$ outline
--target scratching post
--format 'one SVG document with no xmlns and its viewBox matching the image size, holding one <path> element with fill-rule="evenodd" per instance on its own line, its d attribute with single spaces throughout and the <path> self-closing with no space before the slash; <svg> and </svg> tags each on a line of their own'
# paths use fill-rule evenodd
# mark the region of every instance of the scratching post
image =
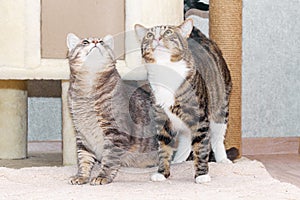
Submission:
<svg viewBox="0 0 300 200">
<path fill-rule="evenodd" d="M 18 81 L 11 80 L 7 81 L 0 81 L 0 144 L 0 159 L 19 159 L 26 158 L 27 154 L 27 86 L 26 81 Z"/>
<path fill-rule="evenodd" d="M 226 148 L 235 147 L 239 149 L 241 156 L 241 77 L 242 55 L 242 0 L 225 1 L 223 0 L 210 0 L 209 23 L 209 30 L 210 38 L 215 41 L 221 50 L 229 68 L 230 69 L 233 85 L 230 101 L 230 105 L 229 124 L 225 140 L 225 144 Z"/>
</svg>

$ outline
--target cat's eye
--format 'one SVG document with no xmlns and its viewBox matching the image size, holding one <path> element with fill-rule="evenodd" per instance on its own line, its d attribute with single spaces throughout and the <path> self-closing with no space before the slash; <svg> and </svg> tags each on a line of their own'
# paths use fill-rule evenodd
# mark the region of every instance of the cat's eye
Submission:
<svg viewBox="0 0 300 200">
<path fill-rule="evenodd" d="M 150 38 L 154 36 L 154 34 L 150 32 L 148 32 L 146 36 L 148 38 Z"/>
<path fill-rule="evenodd" d="M 104 45 L 104 43 L 101 39 L 99 43 L 102 45 Z"/>
<path fill-rule="evenodd" d="M 82 43 L 84 45 L 86 45 L 90 43 L 88 40 L 83 40 Z"/>
<path fill-rule="evenodd" d="M 166 30 L 164 34 L 165 36 L 169 36 L 173 34 L 173 31 L 171 29 L 167 29 L 169 30 Z"/>
<path fill-rule="evenodd" d="M 164 34 L 168 36 L 168 35 L 172 35 L 173 33 L 173 31 L 169 29 L 167 30 L 166 30 Z"/>
</svg>

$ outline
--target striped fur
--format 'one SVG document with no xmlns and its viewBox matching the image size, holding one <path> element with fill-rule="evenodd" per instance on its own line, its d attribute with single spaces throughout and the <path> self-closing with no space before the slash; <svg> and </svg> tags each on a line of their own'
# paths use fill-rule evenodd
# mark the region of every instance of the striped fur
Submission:
<svg viewBox="0 0 300 200">
<path fill-rule="evenodd" d="M 216 54 L 220 50 L 211 42 L 205 39 L 206 45 L 211 45 L 213 49 L 207 49 L 201 43 L 198 36 L 195 41 L 193 38 L 188 38 L 193 29 L 192 20 L 186 20 L 181 26 L 156 26 L 148 29 L 140 25 L 136 25 L 135 29 L 141 43 L 142 56 L 148 71 L 148 78 L 155 97 L 154 113 L 157 133 L 159 142 L 159 165 L 158 174 L 153 175 L 152 180 L 163 180 L 159 174 L 162 174 L 166 179 L 170 174 L 170 162 L 172 158 L 173 152 L 172 144 L 177 142 L 180 135 L 190 133 L 195 169 L 195 179 L 197 183 L 206 182 L 210 180 L 208 173 L 208 162 L 211 145 L 215 145 L 210 140 L 212 132 L 210 126 L 210 122 L 221 123 L 226 124 L 228 117 L 228 103 L 231 86 L 230 75 L 226 65 L 218 61 L 223 59 L 221 54 Z M 213 135 L 218 136 L 216 140 L 221 141 L 223 145 L 224 137 L 223 132 Z M 221 158 L 227 160 L 224 146 L 221 148 L 215 148 L 225 153 L 225 158 Z M 221 154 L 214 152 L 216 156 Z M 218 157 L 216 161 L 220 161 Z"/>
<path fill-rule="evenodd" d="M 112 51 L 112 38 L 108 36 L 103 39 L 95 38 L 80 39 L 71 34 L 68 38 L 69 55 L 68 55 L 71 73 L 70 78 L 70 85 L 68 93 L 68 102 L 74 125 L 76 131 L 78 163 L 78 171 L 76 175 L 70 179 L 70 184 L 84 184 L 89 182 L 93 185 L 106 184 L 112 182 L 118 171 L 121 166 L 136 167 L 145 167 L 157 165 L 158 161 L 157 151 L 158 147 L 157 140 L 151 130 L 149 112 L 151 105 L 151 97 L 149 92 L 147 92 L 147 85 L 142 86 L 146 89 L 126 84 L 122 81 L 116 69 L 114 58 Z M 91 170 L 96 162 L 100 162 L 101 168 L 98 176 L 90 180 Z"/>
<path fill-rule="evenodd" d="M 197 64 L 197 69 L 200 73 L 205 81 L 207 87 L 209 92 L 209 102 L 210 120 L 211 144 L 214 155 L 217 162 L 232 163 L 227 157 L 225 150 L 224 141 L 228 120 L 229 114 L 229 100 L 232 87 L 231 77 L 230 72 L 220 50 L 216 44 L 216 43 L 206 37 L 201 31 L 194 27 L 189 39 L 188 40 L 189 48 L 191 49 L 194 59 Z M 231 157 L 229 151 L 228 153 L 232 160 L 237 159 L 237 156 Z M 237 155 L 239 154 L 237 148 L 234 154 Z M 217 128 L 222 127 L 224 128 Z"/>
</svg>

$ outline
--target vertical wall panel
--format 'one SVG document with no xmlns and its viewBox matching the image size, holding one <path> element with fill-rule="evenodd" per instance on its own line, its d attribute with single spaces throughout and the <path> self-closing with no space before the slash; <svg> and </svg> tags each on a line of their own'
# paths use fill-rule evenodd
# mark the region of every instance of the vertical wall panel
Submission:
<svg viewBox="0 0 300 200">
<path fill-rule="evenodd" d="M 118 55 L 122 52 L 124 52 L 124 41 L 125 19 L 125 5 L 124 0 L 84 0 L 86 1 L 78 0 L 42 0 L 41 3 L 42 8 L 41 19 L 42 26 L 41 27 L 42 58 L 65 58 L 67 52 L 66 41 L 66 37 L 69 32 L 72 32 L 81 37 L 86 37 L 90 36 L 97 37 L 102 37 L 108 34 L 117 35 L 115 43 L 115 47 Z"/>
</svg>

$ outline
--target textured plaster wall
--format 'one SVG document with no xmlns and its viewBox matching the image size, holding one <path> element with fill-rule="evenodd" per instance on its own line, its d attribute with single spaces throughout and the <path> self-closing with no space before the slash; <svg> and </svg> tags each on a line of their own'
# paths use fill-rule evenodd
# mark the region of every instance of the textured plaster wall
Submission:
<svg viewBox="0 0 300 200">
<path fill-rule="evenodd" d="M 300 0 L 244 0 L 243 7 L 243 72 L 242 117 L 242 124 L 243 137 L 273 137 L 300 136 L 300 17 L 299 13 L 300 7 Z"/>
<path fill-rule="evenodd" d="M 62 127 L 61 122 L 62 118 L 61 113 L 61 98 L 39 97 L 29 97 L 28 100 L 28 141 L 46 141 L 48 140 L 53 141 L 57 141 L 61 140 L 62 136 L 61 131 Z"/>
<path fill-rule="evenodd" d="M 47 141 L 45 140 L 56 141 L 61 140 L 62 136 L 61 129 L 62 131 L 62 115 L 61 111 L 62 107 L 61 96 L 61 81 L 27 81 L 28 97 L 28 140 L 31 141 Z"/>
</svg>

